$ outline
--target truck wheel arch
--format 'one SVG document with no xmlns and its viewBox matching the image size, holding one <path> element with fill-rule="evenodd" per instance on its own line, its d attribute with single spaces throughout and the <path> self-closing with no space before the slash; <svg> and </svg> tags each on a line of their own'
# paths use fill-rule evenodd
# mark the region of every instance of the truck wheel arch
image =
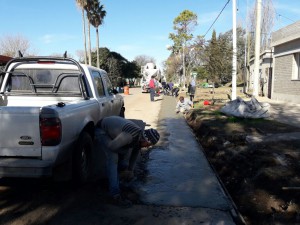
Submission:
<svg viewBox="0 0 300 225">
<path fill-rule="evenodd" d="M 93 145 L 93 140 L 91 136 L 88 132 L 84 131 L 80 134 L 72 156 L 72 167 L 73 171 L 72 176 L 74 181 L 79 185 L 88 182 L 89 179 L 91 175 L 92 167 L 93 161 L 92 163 Z"/>
</svg>

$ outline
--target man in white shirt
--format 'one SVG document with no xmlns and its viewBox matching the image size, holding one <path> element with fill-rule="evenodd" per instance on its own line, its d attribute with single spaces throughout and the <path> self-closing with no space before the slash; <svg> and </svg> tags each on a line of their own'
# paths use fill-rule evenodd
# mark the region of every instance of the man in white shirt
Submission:
<svg viewBox="0 0 300 225">
<path fill-rule="evenodd" d="M 180 96 L 179 99 L 178 103 L 177 101 L 176 110 L 175 108 L 176 113 L 179 113 L 180 112 L 184 114 L 192 108 L 193 108 L 193 102 L 188 99 L 187 99 L 182 96 Z"/>
</svg>

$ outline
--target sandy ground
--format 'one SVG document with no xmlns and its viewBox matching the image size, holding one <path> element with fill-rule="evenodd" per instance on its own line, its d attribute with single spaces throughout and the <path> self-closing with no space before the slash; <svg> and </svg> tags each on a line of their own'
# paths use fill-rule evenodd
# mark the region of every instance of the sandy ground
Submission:
<svg viewBox="0 0 300 225">
<path fill-rule="evenodd" d="M 138 119 L 142 120 L 151 128 L 157 128 L 158 117 L 162 102 L 163 95 L 159 96 L 160 97 L 155 97 L 155 102 L 151 102 L 150 99 L 150 93 L 142 93 L 140 88 L 130 88 L 129 91 L 129 95 L 121 94 L 124 98 L 126 110 L 125 113 L 125 117 L 128 119 Z"/>
</svg>

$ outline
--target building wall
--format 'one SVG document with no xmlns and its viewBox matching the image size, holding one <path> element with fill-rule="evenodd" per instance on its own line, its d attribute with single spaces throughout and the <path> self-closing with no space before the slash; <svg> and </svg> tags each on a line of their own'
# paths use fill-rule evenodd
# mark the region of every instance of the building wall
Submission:
<svg viewBox="0 0 300 225">
<path fill-rule="evenodd" d="M 300 103 L 300 80 L 292 80 L 293 67 L 295 67 L 294 58 L 294 53 L 300 53 L 300 21 L 298 21 L 277 31 L 272 34 L 272 44 L 274 51 L 273 59 L 274 59 L 273 81 L 271 98 L 277 100 L 295 103 Z"/>
<path fill-rule="evenodd" d="M 300 52 L 300 39 L 297 39 L 280 45 L 279 45 L 275 47 L 274 52 L 274 57 L 282 55 L 289 54 L 297 52 Z M 300 38 L 300 36 L 298 37 Z"/>
<path fill-rule="evenodd" d="M 300 80 L 292 80 L 293 56 L 294 58 L 293 54 L 287 54 L 289 55 L 278 56 L 280 57 L 275 57 L 274 79 L 273 88 L 272 99 L 285 101 L 289 102 L 300 103 Z"/>
</svg>

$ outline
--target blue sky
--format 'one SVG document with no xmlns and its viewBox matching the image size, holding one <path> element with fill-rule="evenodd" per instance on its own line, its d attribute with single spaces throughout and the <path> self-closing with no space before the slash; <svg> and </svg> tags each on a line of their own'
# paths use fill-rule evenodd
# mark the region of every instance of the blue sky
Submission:
<svg viewBox="0 0 300 225">
<path fill-rule="evenodd" d="M 207 32 L 210 27 L 228 0 L 125 0 L 102 0 L 101 2 L 105 7 L 107 14 L 104 20 L 104 24 L 99 28 L 100 39 L 99 43 L 101 47 L 106 47 L 113 51 L 117 52 L 130 61 L 136 56 L 141 55 L 147 55 L 155 58 L 158 66 L 161 66 L 161 62 L 167 58 L 170 52 L 165 47 L 173 43 L 168 38 L 170 32 L 173 32 L 173 20 L 184 10 L 190 10 L 198 15 L 198 25 L 194 31 L 194 35 L 203 35 L 207 33 L 206 40 L 210 39 L 212 30 L 215 29 L 217 33 L 224 32 L 232 29 L 232 1 L 230 1 L 214 25 L 208 33 Z M 48 55 L 56 53 L 62 53 L 66 50 L 76 59 L 76 50 L 83 50 L 82 27 L 81 14 L 75 3 L 75 0 L 0 0 L 0 7 L 1 11 L 0 16 L 1 23 L 0 30 L 0 37 L 22 35 L 30 41 L 32 52 L 38 55 Z M 300 20 L 300 0 L 273 0 L 276 13 L 274 30 L 277 30 L 296 21 Z M 251 8 L 255 4 L 255 0 L 236 0 L 238 9 L 237 18 L 238 23 L 245 23 L 246 19 L 246 7 Z M 91 28 L 92 47 L 96 47 L 95 34 L 95 29 Z"/>
</svg>

